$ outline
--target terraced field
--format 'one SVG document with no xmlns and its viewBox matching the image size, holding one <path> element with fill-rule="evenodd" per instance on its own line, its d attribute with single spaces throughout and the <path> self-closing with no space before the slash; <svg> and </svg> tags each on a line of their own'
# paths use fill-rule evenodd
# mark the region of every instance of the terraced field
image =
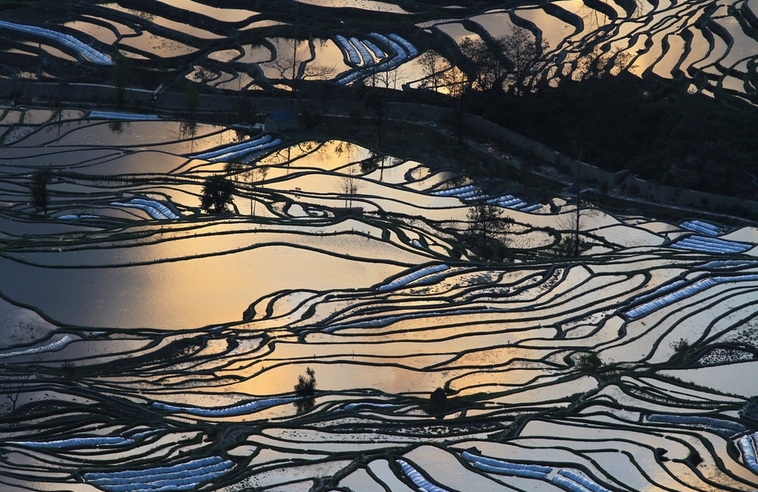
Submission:
<svg viewBox="0 0 758 492">
<path fill-rule="evenodd" d="M 303 141 L 285 146 L 270 134 L 248 134 L 228 127 L 97 112 L 5 108 L 2 116 L 0 250 L 3 337 L 1 359 L 0 486 L 3 490 L 148 491 L 202 490 L 583 491 L 749 491 L 757 488 L 755 383 L 757 343 L 758 229 L 730 228 L 696 218 L 675 225 L 640 216 L 613 216 L 587 204 L 580 212 L 581 258 L 560 257 L 563 239 L 573 237 L 574 206 L 557 197 L 548 205 L 512 195 L 489 196 L 474 182 L 344 141 Z M 506 262 L 480 261 L 466 238 L 471 211 L 488 203 L 513 221 L 502 238 L 509 250 Z M 222 176 L 234 185 L 233 206 L 226 215 L 207 214 L 199 207 L 207 177 Z M 30 178 L 41 165 L 49 168 L 47 214 L 29 207 Z M 217 157 L 231 154 L 237 163 L 231 166 Z"/>
<path fill-rule="evenodd" d="M 199 86 L 228 94 L 357 85 L 454 91 L 457 81 L 478 76 L 464 56 L 466 38 L 495 48 L 497 38 L 525 28 L 543 49 L 524 79 L 535 86 L 628 66 L 642 76 L 685 77 L 693 90 L 756 101 L 756 19 L 750 2 L 560 2 L 521 6 L 402 3 L 356 0 L 204 3 L 190 0 L 47 4 L 34 16 L 18 8 L 0 11 L 1 82 L 31 101 L 38 82 L 90 83 L 111 93 L 136 85 L 145 91 L 144 105 L 131 112 L 64 103 L 0 107 L 0 470 L 2 491 L 482 491 L 754 491 L 758 486 L 758 229 L 694 216 L 677 223 L 634 214 L 611 214 L 585 201 L 578 212 L 572 196 L 534 198 L 518 188 L 494 195 L 477 182 L 444 170 L 449 162 L 415 162 L 340 139 L 293 138 L 246 124 L 227 125 L 154 114 L 148 100 L 182 92 L 188 107 Z M 207 197 L 231 189 L 216 215 Z"/>
<path fill-rule="evenodd" d="M 213 3 L 190 0 L 155 1 L 123 0 L 119 2 L 63 3 L 58 7 L 46 6 L 42 22 L 28 21 L 32 11 L 17 13 L 11 10 L 0 23 L 3 77 L 11 81 L 54 80 L 68 82 L 150 83 L 156 92 L 189 81 L 228 91 L 287 89 L 321 79 L 343 85 L 366 84 L 389 88 L 418 87 L 453 92 L 464 76 L 470 81 L 480 77 L 462 45 L 466 39 L 480 45 L 500 67 L 493 69 L 496 76 L 515 69 L 528 86 L 555 85 L 565 78 L 579 79 L 627 68 L 641 76 L 656 76 L 690 81 L 690 91 L 732 95 L 756 103 L 758 47 L 756 5 L 750 1 L 567 0 L 503 7 L 502 2 L 478 2 L 470 6 L 444 2 L 324 1 L 280 0 L 264 7 L 242 2 Z M 502 51 L 497 39 L 519 32 L 538 49 L 537 58 L 525 57 L 524 48 Z M 146 72 L 129 81 L 125 71 L 115 71 L 122 75 L 109 78 L 112 64 Z"/>
</svg>

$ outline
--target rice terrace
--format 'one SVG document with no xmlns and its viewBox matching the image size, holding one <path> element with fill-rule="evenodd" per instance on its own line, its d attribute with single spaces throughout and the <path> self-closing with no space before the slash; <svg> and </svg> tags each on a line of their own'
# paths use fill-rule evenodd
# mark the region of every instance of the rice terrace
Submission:
<svg viewBox="0 0 758 492">
<path fill-rule="evenodd" d="M 2 0 L 0 15 L 0 491 L 314 491 L 369 492 L 570 491 L 758 491 L 758 1 L 754 0 L 561 0 L 545 1 L 363 0 Z"/>
</svg>

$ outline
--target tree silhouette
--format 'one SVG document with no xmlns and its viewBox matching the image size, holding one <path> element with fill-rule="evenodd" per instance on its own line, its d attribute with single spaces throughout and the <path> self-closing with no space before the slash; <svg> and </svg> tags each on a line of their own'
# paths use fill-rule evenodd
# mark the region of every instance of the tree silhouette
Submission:
<svg viewBox="0 0 758 492">
<path fill-rule="evenodd" d="M 517 94 L 521 94 L 525 85 L 527 85 L 526 80 L 528 76 L 536 73 L 539 69 L 537 62 L 544 51 L 549 48 L 547 41 L 542 41 L 538 44 L 537 39 L 525 28 L 515 26 L 512 34 L 506 35 L 498 39 L 498 43 L 505 55 L 513 64 L 512 68 L 505 77 L 506 84 L 508 88 Z"/>
<path fill-rule="evenodd" d="M 354 198 L 361 186 L 361 182 L 356 175 L 356 169 L 351 166 L 348 173 L 343 175 L 340 180 L 338 186 L 338 191 L 344 195 L 345 204 L 345 208 L 352 207 Z"/>
<path fill-rule="evenodd" d="M 603 362 L 597 354 L 593 352 L 585 352 L 580 354 L 576 358 L 575 362 L 575 366 L 579 371 L 586 372 L 595 372 L 603 366 Z"/>
<path fill-rule="evenodd" d="M 111 75 L 112 81 L 114 85 L 116 93 L 116 101 L 118 108 L 122 108 L 126 98 L 126 90 L 131 81 L 131 65 L 128 59 L 117 50 L 114 59 L 114 63 Z"/>
<path fill-rule="evenodd" d="M 505 234 L 513 223 L 512 219 L 502 216 L 502 209 L 494 204 L 483 202 L 471 208 L 467 214 L 468 226 L 465 235 L 466 240 L 475 253 L 482 259 L 502 259 L 505 253 L 507 238 Z"/>
<path fill-rule="evenodd" d="M 31 199 L 31 206 L 38 210 L 42 210 L 44 214 L 47 214 L 48 203 L 49 199 L 47 186 L 52 177 L 52 171 L 46 167 L 34 171 L 31 177 L 30 189 Z"/>
<path fill-rule="evenodd" d="M 201 201 L 201 208 L 207 213 L 221 214 L 229 211 L 229 206 L 233 204 L 233 196 L 235 189 L 233 182 L 220 175 L 215 175 L 206 179 L 203 186 Z"/>
<path fill-rule="evenodd" d="M 528 30 L 515 25 L 512 34 L 490 39 L 486 42 L 482 40 L 476 40 L 470 37 L 463 40 L 460 46 L 461 53 L 472 61 L 476 67 L 473 88 L 484 92 L 505 90 L 512 91 L 516 94 L 521 94 L 529 76 L 538 72 L 541 66 L 539 60 L 543 52 L 549 48 L 548 43 L 543 40 L 538 41 Z"/>
<path fill-rule="evenodd" d="M 577 60 L 576 68 L 572 73 L 571 77 L 575 80 L 584 80 L 601 79 L 610 76 L 615 76 L 624 71 L 634 68 L 634 56 L 617 48 L 610 51 L 605 51 L 597 46 L 591 51 L 583 54 L 583 56 Z"/>
<path fill-rule="evenodd" d="M 481 40 L 477 40 L 467 37 L 460 45 L 461 53 L 472 61 L 476 69 L 474 78 L 471 82 L 474 89 L 485 92 L 495 90 L 505 74 L 506 69 L 499 57 L 496 56 L 485 42 Z M 503 48 L 501 38 L 492 40 L 497 50 L 502 52 Z"/>
<path fill-rule="evenodd" d="M 431 89 L 434 93 L 435 101 L 439 102 L 439 92 L 444 83 L 444 71 L 449 68 L 449 64 L 444 58 L 434 51 L 430 50 L 420 56 L 418 60 L 423 69 L 425 77 L 421 84 L 422 87 Z"/>
<path fill-rule="evenodd" d="M 434 415 L 439 419 L 443 419 L 448 407 L 447 396 L 446 392 L 440 386 L 431 393 L 429 403 L 427 407 L 427 413 Z"/>
<path fill-rule="evenodd" d="M 256 166 L 242 174 L 244 181 L 250 185 L 250 215 L 255 216 L 255 206 L 256 202 L 254 199 L 257 192 L 257 181 L 265 181 L 269 169 L 266 165 L 261 167 Z"/>
<path fill-rule="evenodd" d="M 298 376 L 298 382 L 294 387 L 295 392 L 297 399 L 294 403 L 298 413 L 301 413 L 312 409 L 315 403 L 315 388 L 316 384 L 315 371 L 309 367 L 306 370 L 307 377 L 302 375 Z"/>
</svg>

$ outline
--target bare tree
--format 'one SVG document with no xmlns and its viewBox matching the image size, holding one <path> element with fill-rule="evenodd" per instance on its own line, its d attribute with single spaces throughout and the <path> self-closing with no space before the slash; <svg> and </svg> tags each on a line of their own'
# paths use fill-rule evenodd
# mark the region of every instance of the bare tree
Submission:
<svg viewBox="0 0 758 492">
<path fill-rule="evenodd" d="M 260 64 L 273 68 L 279 75 L 281 79 L 287 79 L 293 81 L 311 79 L 327 79 L 332 77 L 336 70 L 334 66 L 327 66 L 311 63 L 313 60 L 298 60 L 297 56 L 300 40 L 289 39 L 285 41 L 291 52 L 291 56 L 283 53 L 277 53 L 273 60 Z"/>
<path fill-rule="evenodd" d="M 451 65 L 447 59 L 435 52 L 430 50 L 424 53 L 419 59 L 423 69 L 424 77 L 421 81 L 420 87 L 433 90 L 437 93 L 446 93 L 453 97 L 461 97 L 466 89 L 468 82 L 466 75 L 459 69 Z"/>
<path fill-rule="evenodd" d="M 19 399 L 24 392 L 24 388 L 34 374 L 30 373 L 27 373 L 22 376 L 18 375 L 14 375 L 8 383 L 0 386 L 0 390 L 7 396 L 11 403 L 10 413 L 16 410 Z"/>
<path fill-rule="evenodd" d="M 421 83 L 421 87 L 434 90 L 436 100 L 437 99 L 444 80 L 444 71 L 448 69 L 450 65 L 443 57 L 433 50 L 429 50 L 422 54 L 418 60 L 423 69 L 425 77 Z"/>
<path fill-rule="evenodd" d="M 373 87 L 380 87 L 388 89 L 396 89 L 398 77 L 397 71 L 396 69 L 383 71 L 375 72 L 368 78 L 363 81 L 365 85 Z"/>
<path fill-rule="evenodd" d="M 560 239 L 556 247 L 557 254 L 561 256 L 572 257 L 579 257 L 581 252 L 581 208 L 578 204 L 574 211 L 567 215 L 562 215 L 558 221 L 558 227 L 560 234 Z"/>
<path fill-rule="evenodd" d="M 255 183 L 265 180 L 269 170 L 268 166 L 257 166 L 242 174 L 243 178 L 251 187 L 250 198 L 250 213 L 253 217 L 255 214 L 255 207 L 256 201 L 254 200 L 257 188 Z"/>
<path fill-rule="evenodd" d="M 0 380 L 0 392 L 7 396 L 11 403 L 10 413 L 15 411 L 21 396 L 25 392 L 25 388 L 32 378 L 36 377 L 33 368 L 45 358 L 45 354 L 40 352 L 34 355 L 31 365 L 27 367 L 21 367 L 19 372 L 14 372 L 8 375 L 3 374 L 0 378 L 5 379 L 7 375 L 6 381 Z"/>
<path fill-rule="evenodd" d="M 361 185 L 361 184 L 356 175 L 356 172 L 353 166 L 351 166 L 348 174 L 343 175 L 339 183 L 338 191 L 345 196 L 345 208 L 352 208 L 353 199 Z"/>
<path fill-rule="evenodd" d="M 507 234 L 513 221 L 509 217 L 502 217 L 502 208 L 491 203 L 481 202 L 470 209 L 467 214 L 468 226 L 465 235 L 467 241 L 478 256 L 483 259 L 502 259 L 508 242 Z"/>
<path fill-rule="evenodd" d="M 513 68 L 505 75 L 505 85 L 508 90 L 512 90 L 517 94 L 521 94 L 527 78 L 535 73 L 539 67 L 538 60 L 544 51 L 549 48 L 547 41 L 538 42 L 536 38 L 526 29 L 514 25 L 513 33 L 497 39 L 505 55 L 512 62 Z"/>
<path fill-rule="evenodd" d="M 462 54 L 471 60 L 476 68 L 475 78 L 472 82 L 473 88 L 482 91 L 488 91 L 492 90 L 496 87 L 496 83 L 501 80 L 505 73 L 505 67 L 484 41 L 480 40 L 475 40 L 468 36 L 461 44 L 460 47 Z"/>
<path fill-rule="evenodd" d="M 595 46 L 592 51 L 579 58 L 576 63 L 576 70 L 573 71 L 572 77 L 576 80 L 582 80 L 601 79 L 607 76 L 615 76 L 624 71 L 634 68 L 634 59 L 633 55 L 620 49 L 606 50 L 599 46 Z"/>
</svg>

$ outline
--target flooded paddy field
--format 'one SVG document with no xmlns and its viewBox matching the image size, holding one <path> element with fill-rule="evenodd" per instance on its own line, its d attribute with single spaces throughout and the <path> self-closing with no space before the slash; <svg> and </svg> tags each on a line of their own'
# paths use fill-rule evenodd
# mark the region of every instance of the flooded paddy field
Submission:
<svg viewBox="0 0 758 492">
<path fill-rule="evenodd" d="M 754 1 L 560 0 L 540 4 L 489 2 L 461 5 L 446 2 L 338 1 L 333 0 L 283 1 L 267 6 L 179 0 L 147 2 L 124 0 L 117 2 L 62 3 L 60 8 L 45 7 L 43 18 L 35 22 L 22 10 L 10 12 L 0 23 L 3 80 L 15 81 L 23 94 L 23 81 L 91 82 L 110 85 L 135 84 L 156 92 L 191 82 L 222 91 L 290 90 L 314 82 L 325 81 L 344 86 L 363 85 L 395 89 L 420 88 L 453 92 L 462 72 L 469 80 L 496 77 L 510 86 L 505 72 L 515 73 L 525 87 L 554 86 L 567 79 L 578 80 L 627 69 L 642 77 L 656 77 L 688 82 L 689 91 L 717 96 L 726 94 L 755 103 L 758 18 Z M 502 50 L 501 38 L 514 35 L 535 47 L 526 59 L 522 48 Z M 466 58 L 478 64 L 488 51 L 488 63 L 502 65 L 484 77 Z M 141 72 L 131 81 L 124 67 Z M 466 48 L 467 41 L 477 46 L 478 54 Z"/>
<path fill-rule="evenodd" d="M 638 76 L 686 81 L 690 91 L 756 102 L 756 1 L 636 1 L 560 0 L 538 4 L 356 0 L 241 2 L 119 0 L 0 9 L 0 83 L 10 96 L 0 113 L 0 483 L 2 491 L 484 491 L 755 491 L 758 485 L 758 230 L 751 222 L 693 216 L 680 220 L 610 212 L 570 194 L 536 197 L 518 188 L 495 193 L 469 177 L 451 172 L 443 154 L 419 161 L 373 150 L 346 138 L 284 135 L 248 121 L 197 120 L 198 94 L 225 94 L 246 105 L 258 95 L 289 95 L 363 86 L 453 92 L 463 77 L 484 84 L 513 84 L 504 74 L 481 74 L 468 58 L 472 42 L 520 78 L 524 90 L 628 69 Z M 539 57 L 524 67 L 498 50 L 503 36 L 522 36 L 539 46 Z M 57 82 L 58 97 L 41 102 L 34 91 L 45 82 Z M 140 89 L 124 110 L 125 91 Z"/>
<path fill-rule="evenodd" d="M 695 216 L 675 224 L 648 217 L 615 215 L 586 203 L 579 212 L 580 257 L 565 257 L 565 242 L 574 237 L 575 204 L 563 197 L 542 203 L 513 192 L 494 197 L 467 178 L 338 139 L 283 142 L 275 135 L 211 124 L 85 111 L 3 108 L 0 160 L 0 348 L 0 489 L 18 491 L 216 490 L 569 491 L 753 491 L 758 485 L 756 355 L 758 351 L 758 229 L 723 225 Z M 482 233 L 506 246 L 504 261 L 486 261 L 477 247 L 475 212 L 488 205 L 495 218 L 509 218 L 503 234 Z M 212 214 L 202 203 L 210 179 L 221 176 L 232 188 L 225 214 Z M 45 207 L 30 207 L 31 184 L 46 170 Z"/>
</svg>

